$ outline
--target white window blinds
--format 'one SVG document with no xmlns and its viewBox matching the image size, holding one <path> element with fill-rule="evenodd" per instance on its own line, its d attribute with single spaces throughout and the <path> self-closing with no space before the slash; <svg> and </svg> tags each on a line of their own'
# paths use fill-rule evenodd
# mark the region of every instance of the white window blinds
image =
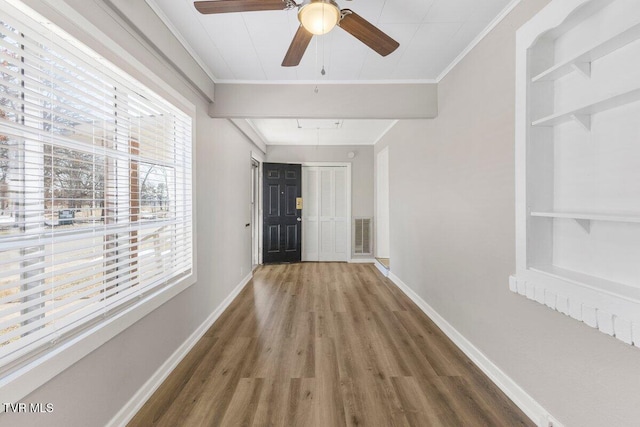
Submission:
<svg viewBox="0 0 640 427">
<path fill-rule="evenodd" d="M 191 118 L 76 43 L 62 38 L 55 32 L 17 12 L 10 15 L 3 10 L 0 14 L 0 368 L 7 370 L 25 357 L 104 319 L 144 295 L 175 283 L 192 271 Z"/>
</svg>

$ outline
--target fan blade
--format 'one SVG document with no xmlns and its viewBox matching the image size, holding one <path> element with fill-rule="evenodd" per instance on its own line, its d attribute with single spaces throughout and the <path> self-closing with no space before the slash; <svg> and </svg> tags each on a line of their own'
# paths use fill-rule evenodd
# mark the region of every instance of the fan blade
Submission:
<svg viewBox="0 0 640 427">
<path fill-rule="evenodd" d="M 298 66 L 313 36 L 310 32 L 309 32 L 301 25 L 300 25 L 294 37 L 282 63 L 282 67 Z"/>
<path fill-rule="evenodd" d="M 355 37 L 382 56 L 386 56 L 394 51 L 399 47 L 399 43 L 380 30 L 372 24 L 354 12 L 349 9 L 342 9 L 341 13 L 343 17 L 338 24 L 340 27 Z"/>
<path fill-rule="evenodd" d="M 197 1 L 193 3 L 195 7 L 201 14 L 213 14 L 237 12 L 262 11 L 275 10 L 284 10 L 288 7 L 287 2 L 280 0 L 212 0 L 210 1 Z"/>
</svg>

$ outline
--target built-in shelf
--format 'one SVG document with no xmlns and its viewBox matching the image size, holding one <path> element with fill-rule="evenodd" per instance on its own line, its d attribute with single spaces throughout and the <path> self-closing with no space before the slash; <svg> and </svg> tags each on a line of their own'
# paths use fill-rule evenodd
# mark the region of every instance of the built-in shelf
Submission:
<svg viewBox="0 0 640 427">
<path fill-rule="evenodd" d="M 547 81 L 558 79 L 576 70 L 584 75 L 590 75 L 590 63 L 615 51 L 640 38 L 640 24 L 631 27 L 619 33 L 613 37 L 565 61 L 558 63 L 532 78 L 532 82 Z"/>
<path fill-rule="evenodd" d="M 581 213 L 575 212 L 531 212 L 530 215 L 533 217 L 563 218 L 578 220 L 601 221 L 631 223 L 640 223 L 640 215 L 616 214 Z"/>
<path fill-rule="evenodd" d="M 528 267 L 532 271 L 537 272 L 554 278 L 563 280 L 586 287 L 599 292 L 604 292 L 614 296 L 635 302 L 640 302 L 640 288 L 621 283 L 608 280 L 578 272 L 558 267 L 554 265 L 536 265 Z"/>
<path fill-rule="evenodd" d="M 640 87 L 623 93 L 610 96 L 588 105 L 555 114 L 533 121 L 532 126 L 555 126 L 573 120 L 578 122 L 587 129 L 590 129 L 591 115 L 602 112 L 629 104 L 633 102 L 640 101 Z"/>
<path fill-rule="evenodd" d="M 630 160 L 640 155 L 640 117 L 635 113 L 640 107 L 640 80 L 636 79 L 640 49 L 640 0 L 551 0 L 544 10 L 522 26 L 516 37 L 516 231 L 516 275 L 510 278 L 509 289 L 640 349 L 640 272 L 637 267 L 640 248 L 640 190 L 630 184 L 640 180 L 640 168 Z M 566 122 L 568 129 L 553 128 Z"/>
</svg>

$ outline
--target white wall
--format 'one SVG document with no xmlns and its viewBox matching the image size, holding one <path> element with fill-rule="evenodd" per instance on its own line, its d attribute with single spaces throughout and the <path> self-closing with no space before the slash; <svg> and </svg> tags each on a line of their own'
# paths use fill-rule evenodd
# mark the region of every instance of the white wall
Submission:
<svg viewBox="0 0 640 427">
<path fill-rule="evenodd" d="M 433 120 L 400 121 L 375 148 L 376 152 L 388 145 L 390 150 L 391 251 L 393 258 L 393 272 L 546 409 L 567 426 L 630 426 L 639 424 L 640 352 L 577 321 L 510 292 L 507 277 L 515 271 L 514 168 L 515 30 L 546 4 L 549 0 L 523 0 L 521 4 L 454 68 L 439 85 L 439 117 Z"/>
<path fill-rule="evenodd" d="M 146 84 L 161 92 L 162 85 L 151 81 L 145 73 L 131 67 L 125 58 L 129 54 L 134 55 L 137 61 L 158 73 L 164 82 L 196 105 L 195 187 L 198 282 L 69 368 L 22 400 L 31 403 L 53 403 L 54 411 L 49 414 L 0 414 L 0 425 L 29 426 L 104 426 L 127 402 L 171 355 L 220 304 L 251 270 L 251 230 L 243 225 L 249 221 L 250 191 L 250 152 L 257 149 L 228 121 L 210 119 L 207 114 L 208 103 L 175 72 L 135 37 L 123 30 L 124 23 L 105 10 L 105 4 L 98 2 L 83 2 L 79 7 L 88 21 L 65 22 L 66 17 L 60 16 L 53 20 L 78 37 L 92 24 L 119 41 L 120 47 L 114 52 L 94 43 L 94 48 Z M 157 20 L 147 6 L 138 8 L 132 20 Z M 29 2 L 35 7 L 46 9 L 47 2 Z M 95 32 L 86 38 L 99 37 Z"/>
<path fill-rule="evenodd" d="M 390 258 L 389 237 L 389 149 L 388 146 L 377 152 L 376 157 L 375 178 L 376 182 L 375 195 L 376 214 L 375 219 L 375 253 L 377 258 Z"/>
<path fill-rule="evenodd" d="M 374 217 L 373 195 L 374 189 L 373 173 L 374 165 L 373 146 L 361 145 L 339 146 L 305 146 L 283 145 L 267 145 L 266 162 L 296 163 L 311 162 L 352 162 L 352 217 Z M 354 152 L 356 156 L 352 159 L 348 158 L 348 152 Z M 353 258 L 370 258 L 370 256 L 358 256 L 354 255 Z"/>
</svg>

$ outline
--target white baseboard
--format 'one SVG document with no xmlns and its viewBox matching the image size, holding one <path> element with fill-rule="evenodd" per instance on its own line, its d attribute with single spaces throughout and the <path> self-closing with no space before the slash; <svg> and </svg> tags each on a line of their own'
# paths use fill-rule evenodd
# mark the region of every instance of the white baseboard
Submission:
<svg viewBox="0 0 640 427">
<path fill-rule="evenodd" d="M 375 265 L 382 275 L 386 277 L 390 277 L 390 270 L 388 269 L 381 263 L 376 259 L 375 261 Z"/>
<path fill-rule="evenodd" d="M 547 427 L 551 424 L 555 427 L 562 427 L 558 421 L 514 381 L 449 323 L 397 276 L 389 271 L 389 279 L 399 287 L 469 358 L 534 422 L 540 427 Z"/>
<path fill-rule="evenodd" d="M 375 259 L 371 258 L 352 258 L 347 262 L 350 263 L 364 263 L 371 264 L 375 263 Z"/>
<path fill-rule="evenodd" d="M 211 314 L 163 364 L 108 423 L 106 427 L 116 427 L 125 426 L 133 418 L 146 402 L 201 338 L 249 282 L 252 278 L 252 272 L 242 280 L 222 302 Z"/>
</svg>

